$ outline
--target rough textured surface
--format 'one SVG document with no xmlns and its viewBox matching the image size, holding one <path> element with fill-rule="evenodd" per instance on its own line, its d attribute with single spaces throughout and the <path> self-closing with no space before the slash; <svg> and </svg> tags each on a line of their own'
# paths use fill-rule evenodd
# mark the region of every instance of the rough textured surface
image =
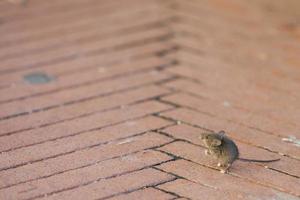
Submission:
<svg viewBox="0 0 300 200">
<path fill-rule="evenodd" d="M 292 200 L 300 199 L 300 93 L 300 3 L 296 0 L 256 0 L 249 2 L 245 0 L 90 0 L 30 0 L 21 5 L 18 1 L 7 0 L 0 3 L 0 199 L 10 200 L 57 199 L 110 199 L 114 200 L 133 199 L 183 200 L 194 199 L 241 199 L 252 200 L 261 199 Z M 237 142 L 242 158 L 267 159 L 281 158 L 279 162 L 265 164 L 236 161 L 227 175 L 219 173 L 214 160 L 204 155 L 203 145 L 198 138 L 201 132 L 224 130 Z M 36 74 L 41 75 L 34 80 Z"/>
</svg>

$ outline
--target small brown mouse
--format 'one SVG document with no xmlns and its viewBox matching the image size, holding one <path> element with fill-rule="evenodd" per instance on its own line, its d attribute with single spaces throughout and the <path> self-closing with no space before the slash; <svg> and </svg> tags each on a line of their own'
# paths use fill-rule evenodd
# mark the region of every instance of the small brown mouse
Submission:
<svg viewBox="0 0 300 200">
<path fill-rule="evenodd" d="M 242 161 L 253 162 L 272 162 L 280 160 L 281 159 L 265 160 L 255 160 L 249 159 L 239 158 L 239 153 L 237 145 L 229 137 L 225 136 L 225 131 L 221 131 L 217 133 L 204 133 L 199 137 L 207 148 L 208 149 L 204 151 L 206 155 L 211 155 L 217 159 L 218 161 L 218 167 L 221 167 L 221 173 L 225 173 L 230 167 L 233 162 L 238 159 Z"/>
</svg>

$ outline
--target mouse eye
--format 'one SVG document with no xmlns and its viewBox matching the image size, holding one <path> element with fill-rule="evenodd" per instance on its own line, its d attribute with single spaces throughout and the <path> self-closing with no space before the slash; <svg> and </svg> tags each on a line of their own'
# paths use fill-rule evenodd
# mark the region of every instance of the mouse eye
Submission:
<svg viewBox="0 0 300 200">
<path fill-rule="evenodd" d="M 199 137 L 203 140 L 204 138 L 205 140 L 209 138 L 209 135 L 205 134 L 203 134 Z"/>
</svg>

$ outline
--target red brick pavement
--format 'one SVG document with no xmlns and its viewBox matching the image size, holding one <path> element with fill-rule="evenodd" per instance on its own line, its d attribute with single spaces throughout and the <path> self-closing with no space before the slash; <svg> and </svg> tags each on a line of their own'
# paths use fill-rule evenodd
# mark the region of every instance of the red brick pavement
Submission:
<svg viewBox="0 0 300 200">
<path fill-rule="evenodd" d="M 2 0 L 0 7 L 0 200 L 65 199 L 112 199 L 116 200 L 131 199 L 183 200 L 192 199 L 283 199 L 300 199 L 300 127 L 298 123 L 300 116 L 300 60 L 300 2 L 293 0 L 281 1 L 261 0 L 248 1 L 242 0 L 193 0 L 189 1 L 177 0 L 85 0 L 46 1 L 30 0 L 23 5 Z M 242 157 L 258 159 L 281 158 L 279 162 L 265 164 L 236 161 L 228 174 L 220 174 L 214 160 L 204 155 L 204 146 L 198 138 L 201 132 L 225 130 L 238 144 Z M 49 83 L 31 84 L 24 77 L 34 73 L 43 73 L 52 78 Z"/>
</svg>

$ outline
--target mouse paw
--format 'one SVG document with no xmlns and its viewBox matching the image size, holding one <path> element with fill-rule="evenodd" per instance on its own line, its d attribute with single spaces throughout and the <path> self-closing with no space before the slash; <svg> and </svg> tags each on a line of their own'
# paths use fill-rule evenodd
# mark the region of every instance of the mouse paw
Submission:
<svg viewBox="0 0 300 200">
<path fill-rule="evenodd" d="M 217 163 L 217 166 L 220 167 L 223 165 L 221 163 Z"/>
<path fill-rule="evenodd" d="M 222 169 L 221 168 L 220 173 L 225 174 L 227 171 L 224 169 Z"/>
</svg>

